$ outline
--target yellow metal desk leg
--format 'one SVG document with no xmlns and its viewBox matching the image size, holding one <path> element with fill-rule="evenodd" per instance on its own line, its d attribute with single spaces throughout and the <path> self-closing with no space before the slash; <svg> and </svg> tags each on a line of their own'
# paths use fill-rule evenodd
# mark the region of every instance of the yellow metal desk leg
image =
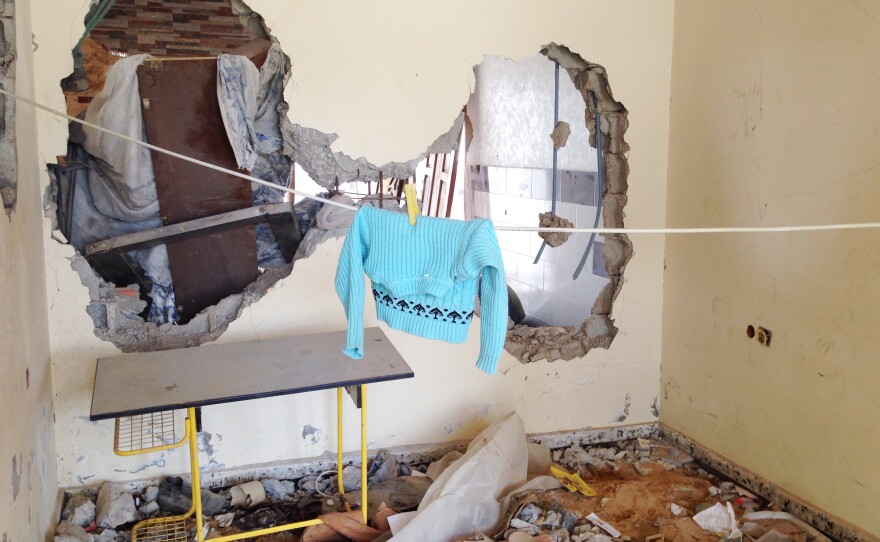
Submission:
<svg viewBox="0 0 880 542">
<path fill-rule="evenodd" d="M 363 520 L 365 525 L 368 524 L 367 479 L 367 439 L 366 435 L 367 425 L 367 402 L 366 385 L 362 383 L 361 388 L 361 480 L 361 496 Z"/>
<path fill-rule="evenodd" d="M 195 408 L 191 407 L 188 410 L 187 420 L 189 437 L 190 462 L 193 506 L 195 511 L 196 527 L 196 540 L 200 542 L 204 541 L 200 478 L 197 442 L 197 429 Z"/>
<path fill-rule="evenodd" d="M 348 501 L 345 497 L 345 491 L 342 470 L 343 472 L 343 423 L 342 419 L 343 401 L 343 387 L 337 388 L 337 484 L 340 497 L 347 511 L 351 512 L 351 507 Z"/>
</svg>

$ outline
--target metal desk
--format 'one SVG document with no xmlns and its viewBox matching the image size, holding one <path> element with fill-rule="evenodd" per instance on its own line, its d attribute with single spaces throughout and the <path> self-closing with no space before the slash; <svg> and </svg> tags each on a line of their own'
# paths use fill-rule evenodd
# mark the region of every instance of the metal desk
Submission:
<svg viewBox="0 0 880 542">
<path fill-rule="evenodd" d="M 337 388 L 338 465 L 342 465 L 342 437 L 341 408 L 344 388 L 348 387 L 361 413 L 362 506 L 365 524 L 367 520 L 366 447 L 366 384 L 414 377 L 412 370 L 379 328 L 367 328 L 364 332 L 364 358 L 355 361 L 340 352 L 345 340 L 345 331 L 156 352 L 128 354 L 98 359 L 90 416 L 91 420 L 116 419 L 114 450 L 120 455 L 132 455 L 157 451 L 189 444 L 193 507 L 184 515 L 144 520 L 135 526 L 132 532 L 133 542 L 187 540 L 185 521 L 195 514 L 197 541 L 203 541 L 203 525 L 197 444 L 197 407 L 333 388 Z M 321 523 L 318 519 L 211 539 L 216 542 L 223 542 L 265 535 Z M 178 439 L 174 433 L 173 410 L 187 409 L 183 437 Z M 340 493 L 344 495 L 341 472 L 337 477 Z"/>
</svg>

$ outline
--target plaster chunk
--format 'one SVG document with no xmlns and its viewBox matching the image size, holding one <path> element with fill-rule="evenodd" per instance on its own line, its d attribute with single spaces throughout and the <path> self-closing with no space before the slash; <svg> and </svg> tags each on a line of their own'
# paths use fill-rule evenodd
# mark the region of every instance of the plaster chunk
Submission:
<svg viewBox="0 0 880 542">
<path fill-rule="evenodd" d="M 569 220 L 558 215 L 554 216 L 549 212 L 539 213 L 539 227 L 566 228 L 573 228 L 574 224 Z M 546 241 L 549 246 L 554 247 L 560 246 L 569 239 L 571 233 L 555 232 L 539 232 L 537 235 Z"/>
<path fill-rule="evenodd" d="M 96 509 L 94 504 L 88 494 L 81 492 L 71 496 L 66 503 L 62 512 L 62 519 L 76 526 L 85 527 L 91 524 L 95 520 Z"/>
<path fill-rule="evenodd" d="M 563 121 L 559 121 L 553 131 L 551 132 L 550 137 L 553 142 L 555 151 L 565 147 L 565 146 L 571 133 L 571 129 L 568 123 Z"/>
<path fill-rule="evenodd" d="M 81 527 L 62 520 L 56 527 L 54 542 L 93 542 L 94 538 L 92 534 L 88 533 Z"/>
<path fill-rule="evenodd" d="M 123 486 L 105 482 L 102 486 L 98 494 L 96 509 L 96 521 L 98 526 L 108 528 L 114 528 L 123 524 L 132 522 L 138 520 L 138 515 L 134 500 L 131 494 L 126 491 Z"/>
</svg>

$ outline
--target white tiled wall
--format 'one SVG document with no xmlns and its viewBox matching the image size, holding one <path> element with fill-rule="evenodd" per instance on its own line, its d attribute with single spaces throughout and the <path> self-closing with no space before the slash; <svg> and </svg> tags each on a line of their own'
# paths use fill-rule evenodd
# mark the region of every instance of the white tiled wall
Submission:
<svg viewBox="0 0 880 542">
<path fill-rule="evenodd" d="M 589 239 L 589 234 L 573 234 L 566 243 L 556 248 L 546 247 L 538 264 L 532 263 L 543 241 L 535 233 L 499 231 L 498 237 L 509 285 L 519 298 L 527 314 L 551 325 L 579 325 L 590 314 L 595 298 L 609 280 L 593 274 L 593 255 L 592 251 L 579 278 L 573 281 L 572 276 L 583 254 Z M 482 167 L 478 173 L 473 165 L 469 170 L 469 179 L 474 189 L 474 208 L 477 215 L 493 219 L 496 225 L 512 225 L 535 226 L 538 222 L 538 214 L 550 210 L 551 174 L 549 170 L 514 168 Z M 557 214 L 572 221 L 576 227 L 592 227 L 596 218 L 595 190 L 590 173 L 578 172 L 558 172 Z M 594 205 L 587 205 L 575 202 L 588 202 Z"/>
</svg>

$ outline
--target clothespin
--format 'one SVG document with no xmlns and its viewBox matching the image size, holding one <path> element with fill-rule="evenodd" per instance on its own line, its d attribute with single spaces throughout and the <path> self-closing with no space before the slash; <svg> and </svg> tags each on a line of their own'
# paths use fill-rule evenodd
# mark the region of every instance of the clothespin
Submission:
<svg viewBox="0 0 880 542">
<path fill-rule="evenodd" d="M 411 226 L 416 226 L 416 217 L 419 213 L 419 210 L 416 197 L 415 185 L 407 183 L 404 187 L 404 191 L 406 198 L 407 212 Z"/>
</svg>

